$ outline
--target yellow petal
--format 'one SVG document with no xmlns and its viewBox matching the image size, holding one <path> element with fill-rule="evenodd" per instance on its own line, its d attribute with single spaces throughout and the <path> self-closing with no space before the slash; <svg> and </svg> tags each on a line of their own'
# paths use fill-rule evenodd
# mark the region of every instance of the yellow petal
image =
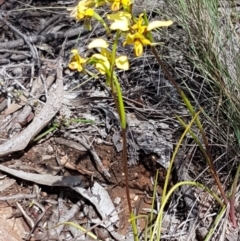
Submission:
<svg viewBox="0 0 240 241">
<path fill-rule="evenodd" d="M 72 70 L 73 70 L 77 69 L 78 65 L 77 62 L 73 62 L 69 63 L 68 67 Z"/>
<path fill-rule="evenodd" d="M 80 57 L 80 62 L 81 64 L 85 64 L 87 61 L 87 60 Z"/>
<path fill-rule="evenodd" d="M 80 20 L 84 19 L 85 15 L 83 14 L 85 13 L 79 12 L 75 17 L 77 21 Z"/>
<path fill-rule="evenodd" d="M 90 8 L 86 10 L 85 15 L 86 16 L 90 16 L 91 18 L 94 14 L 94 10 L 91 8 Z"/>
<path fill-rule="evenodd" d="M 78 70 L 80 73 L 83 69 L 82 65 L 78 65 L 77 71 Z"/>
<path fill-rule="evenodd" d="M 107 58 L 104 56 L 100 54 L 93 54 L 92 57 L 96 59 L 97 59 L 98 62 L 95 65 L 98 70 L 101 74 L 105 74 L 107 69 L 110 69 L 110 64 Z"/>
<path fill-rule="evenodd" d="M 81 63 L 86 63 L 86 59 L 82 58 L 81 57 L 79 54 L 78 50 L 76 49 L 72 49 L 71 51 L 72 55 L 72 59 L 73 58 L 80 62 Z"/>
<path fill-rule="evenodd" d="M 129 68 L 129 64 L 127 56 L 120 56 L 118 57 L 117 57 L 115 61 L 116 61 L 116 64 L 117 68 L 124 70 L 128 70 Z"/>
<path fill-rule="evenodd" d="M 72 49 L 71 52 L 73 55 L 79 55 L 78 50 L 76 49 Z"/>
<path fill-rule="evenodd" d="M 77 6 L 78 8 L 85 7 L 89 7 L 90 8 L 95 6 L 95 2 L 92 0 L 81 0 L 83 1 L 79 1 Z"/>
<path fill-rule="evenodd" d="M 96 63 L 95 67 L 96 67 L 98 71 L 102 74 L 106 74 L 106 70 L 102 64 L 100 63 Z"/>
<path fill-rule="evenodd" d="M 143 46 L 141 42 L 140 41 L 136 41 L 134 45 L 134 52 L 137 57 L 141 56 L 143 52 Z"/>
<path fill-rule="evenodd" d="M 111 7 L 111 10 L 114 11 L 118 11 L 120 8 L 120 1 L 119 0 L 115 0 Z"/>
<path fill-rule="evenodd" d="M 95 1 L 91 0 L 86 0 L 88 1 L 85 1 L 84 5 L 91 8 L 95 6 Z"/>
<path fill-rule="evenodd" d="M 108 60 L 111 60 L 112 56 L 112 53 L 106 48 L 101 48 L 101 52 L 100 50 L 101 55 L 105 56 Z"/>
<path fill-rule="evenodd" d="M 125 18 L 121 19 L 123 20 L 118 20 L 113 22 L 110 27 L 111 30 L 115 30 L 128 31 L 129 29 L 128 24 L 128 20 Z"/>
<path fill-rule="evenodd" d="M 131 27 L 134 29 L 138 29 L 140 25 L 141 27 L 143 23 L 143 15 L 145 14 L 140 14 L 138 18 L 136 23 Z"/>
<path fill-rule="evenodd" d="M 138 32 L 136 33 L 131 37 L 134 39 L 134 42 L 139 41 L 140 41 L 142 45 L 151 45 L 151 41 L 146 38 L 145 36 Z"/>
<path fill-rule="evenodd" d="M 149 24 L 147 27 L 147 31 L 150 31 L 157 28 L 162 27 L 167 27 L 173 24 L 174 23 L 170 20 L 168 21 L 154 21 L 150 23 Z"/>
<path fill-rule="evenodd" d="M 151 41 L 145 38 L 140 40 L 143 45 L 151 45 Z"/>
<path fill-rule="evenodd" d="M 82 63 L 83 64 L 84 64 L 88 61 L 86 59 L 82 58 L 81 57 L 79 54 L 77 49 L 72 49 L 71 52 L 72 54 L 70 62 L 68 66 L 71 70 L 78 70 L 80 73 L 83 69 Z"/>
<path fill-rule="evenodd" d="M 131 45 L 129 44 L 134 44 L 134 35 L 132 34 L 127 34 L 126 40 L 124 41 L 123 46 L 127 45 L 127 44 Z"/>
<path fill-rule="evenodd" d="M 125 17 L 129 19 L 133 16 L 130 14 L 130 13 L 122 11 L 120 11 L 115 13 L 109 14 L 108 13 L 107 18 L 110 20 L 121 20 L 123 16 L 124 17 Z"/>
<path fill-rule="evenodd" d="M 79 63 L 75 62 L 70 62 L 72 63 L 69 63 L 68 67 L 72 70 L 78 70 L 80 73 L 83 69 L 83 68 Z"/>
<path fill-rule="evenodd" d="M 92 57 L 102 62 L 106 63 L 106 67 L 107 65 L 108 67 L 109 63 L 108 59 L 104 56 L 100 54 L 93 54 Z"/>
<path fill-rule="evenodd" d="M 121 0 L 123 6 L 129 6 L 133 3 L 132 2 L 131 0 Z"/>
<path fill-rule="evenodd" d="M 88 46 L 89 49 L 96 48 L 107 48 L 109 46 L 107 42 L 103 39 L 98 38 L 98 39 L 93 40 Z"/>
</svg>

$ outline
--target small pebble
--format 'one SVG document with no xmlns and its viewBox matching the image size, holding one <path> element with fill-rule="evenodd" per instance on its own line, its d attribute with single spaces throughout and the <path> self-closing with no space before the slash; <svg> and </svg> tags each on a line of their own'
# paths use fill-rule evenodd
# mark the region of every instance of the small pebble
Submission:
<svg viewBox="0 0 240 241">
<path fill-rule="evenodd" d="M 116 197 L 114 200 L 114 204 L 119 205 L 121 201 L 121 198 L 120 197 Z"/>
</svg>

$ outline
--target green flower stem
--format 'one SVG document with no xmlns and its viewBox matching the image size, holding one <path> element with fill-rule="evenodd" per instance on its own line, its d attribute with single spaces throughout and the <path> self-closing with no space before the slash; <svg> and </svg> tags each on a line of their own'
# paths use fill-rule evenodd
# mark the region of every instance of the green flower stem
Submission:
<svg viewBox="0 0 240 241">
<path fill-rule="evenodd" d="M 108 26 L 101 16 L 97 13 L 94 11 L 93 18 L 94 18 L 102 24 L 108 34 L 110 34 L 110 30 Z"/>
<path fill-rule="evenodd" d="M 117 101 L 116 105 L 117 103 L 118 112 L 120 117 L 121 125 L 122 129 L 126 129 L 126 116 L 124 104 L 123 99 L 122 93 L 120 85 L 116 76 L 114 74 L 114 83 L 116 88 L 117 94 Z"/>
<path fill-rule="evenodd" d="M 133 217 L 131 201 L 130 197 L 129 180 L 129 175 L 127 163 L 127 140 L 126 129 L 122 129 L 123 146 L 123 159 L 124 173 L 126 189 L 126 194 L 127 200 L 130 216 L 131 217 Z M 134 226 L 133 224 L 132 226 Z"/>
<path fill-rule="evenodd" d="M 117 31 L 113 45 L 112 50 L 111 63 L 110 74 L 109 79 L 110 77 L 110 84 L 114 100 L 120 119 L 122 131 L 123 145 L 123 164 L 125 177 L 126 193 L 127 201 L 130 215 L 131 219 L 134 216 L 132 212 L 132 208 L 130 196 L 129 184 L 129 180 L 128 176 L 129 176 L 127 160 L 127 146 L 126 125 L 126 117 L 124 105 L 121 88 L 118 79 L 113 70 L 115 65 L 117 47 L 118 45 L 118 40 L 121 34 L 121 31 Z M 138 234 L 135 222 L 136 221 L 132 220 L 132 224 L 134 236 L 134 240 L 138 240 L 137 235 Z"/>
<path fill-rule="evenodd" d="M 112 90 L 114 89 L 113 86 L 114 86 L 113 77 L 113 72 L 115 64 L 116 57 L 116 53 L 118 44 L 118 40 L 121 34 L 121 31 L 118 30 L 116 33 L 115 38 L 112 49 L 111 64 L 110 74 L 111 74 L 110 76 L 111 80 L 110 78 L 110 83 Z"/>
</svg>

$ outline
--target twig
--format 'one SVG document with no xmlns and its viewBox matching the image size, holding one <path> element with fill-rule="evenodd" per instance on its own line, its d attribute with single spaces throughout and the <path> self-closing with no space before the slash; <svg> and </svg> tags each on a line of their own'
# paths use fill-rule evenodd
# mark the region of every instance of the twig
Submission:
<svg viewBox="0 0 240 241">
<path fill-rule="evenodd" d="M 45 214 L 46 213 L 46 209 L 41 204 L 36 201 L 34 201 L 34 205 L 38 206 L 41 210 L 41 213 L 38 217 L 34 225 L 29 233 L 27 238 L 26 239 L 26 240 L 30 240 L 31 238 L 32 233 L 34 232 L 38 224 L 41 220 Z"/>
<path fill-rule="evenodd" d="M 16 204 L 19 209 L 26 220 L 29 226 L 32 228 L 34 227 L 34 223 L 32 219 L 30 218 L 22 207 L 17 201 Z"/>
<path fill-rule="evenodd" d="M 37 194 L 15 194 L 17 195 L 7 196 L 0 197 L 0 201 L 6 201 L 16 199 L 32 199 L 37 197 Z"/>
</svg>

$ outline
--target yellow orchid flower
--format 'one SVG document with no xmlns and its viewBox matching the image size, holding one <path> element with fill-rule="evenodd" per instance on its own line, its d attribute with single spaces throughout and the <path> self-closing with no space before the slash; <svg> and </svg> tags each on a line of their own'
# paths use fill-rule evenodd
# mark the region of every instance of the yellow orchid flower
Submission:
<svg viewBox="0 0 240 241">
<path fill-rule="evenodd" d="M 123 44 L 124 46 L 128 44 L 130 45 L 134 45 L 134 52 L 136 56 L 141 56 L 143 52 L 143 46 L 150 45 L 152 45 L 151 41 L 148 39 L 143 35 L 138 32 L 134 33 L 136 34 L 128 34 L 126 39 Z"/>
<path fill-rule="evenodd" d="M 91 8 L 95 6 L 95 4 L 93 0 L 83 0 L 79 2 L 77 6 L 73 8 L 69 8 L 68 10 L 71 10 L 70 16 L 75 18 L 78 22 L 86 17 L 92 17 L 94 14 L 94 10 Z"/>
<path fill-rule="evenodd" d="M 170 21 L 154 21 L 148 24 L 145 24 L 144 17 L 143 19 L 144 14 L 140 14 L 135 24 L 133 24 L 130 28 L 131 30 L 129 34 L 128 32 L 126 39 L 123 44 L 124 46 L 128 44 L 133 45 L 134 45 L 134 52 L 136 56 L 141 56 L 143 52 L 143 46 L 148 45 L 156 45 L 156 43 L 153 43 L 146 37 L 148 33 L 149 32 L 154 29 L 161 27 L 167 27 L 169 26 L 174 22 Z"/>
<path fill-rule="evenodd" d="M 94 18 L 103 25 L 107 32 L 109 33 L 110 31 L 107 25 L 103 19 L 98 13 L 94 11 L 94 8 L 102 6 L 108 3 L 108 0 L 81 0 L 76 7 L 72 8 L 68 8 L 67 10 L 72 11 L 70 14 L 70 16 L 75 18 L 77 21 L 84 20 L 84 24 L 85 26 L 88 30 L 92 30 L 91 22 L 91 18 Z"/>
<path fill-rule="evenodd" d="M 137 21 L 131 28 L 132 30 L 136 30 L 134 31 L 141 33 L 139 34 L 144 34 L 146 32 L 147 28 L 147 26 L 142 23 L 144 23 L 144 19 L 143 18 L 144 14 L 140 14 Z"/>
<path fill-rule="evenodd" d="M 171 20 L 167 21 L 161 21 L 157 20 L 149 23 L 148 25 L 144 24 L 144 20 L 143 18 L 144 14 L 140 14 L 137 21 L 131 28 L 131 29 L 136 31 L 142 34 L 143 34 L 157 28 L 163 27 L 167 27 L 173 24 L 173 22 Z"/>
<path fill-rule="evenodd" d="M 99 61 L 99 63 L 96 63 L 95 66 L 99 71 L 102 74 L 106 74 L 106 69 L 110 69 L 110 65 L 112 58 L 112 52 L 107 49 L 108 45 L 108 43 L 103 39 L 96 39 L 92 41 L 88 46 L 89 49 L 96 48 L 100 48 L 100 54 L 93 54 L 95 55 L 91 56 Z M 127 56 L 122 56 L 124 55 L 116 57 L 115 62 L 116 65 L 118 69 L 127 70 L 129 69 L 129 64 Z"/>
<path fill-rule="evenodd" d="M 81 57 L 79 54 L 77 49 L 73 49 L 71 52 L 72 54 L 70 62 L 68 66 L 71 70 L 78 70 L 80 73 L 83 69 L 84 65 L 87 61 L 86 59 L 82 58 Z"/>
<path fill-rule="evenodd" d="M 76 15 L 75 18 L 78 22 L 79 21 L 87 17 L 92 17 L 94 13 L 94 10 L 90 8 L 82 7 L 82 8 L 78 10 Z"/>
</svg>

